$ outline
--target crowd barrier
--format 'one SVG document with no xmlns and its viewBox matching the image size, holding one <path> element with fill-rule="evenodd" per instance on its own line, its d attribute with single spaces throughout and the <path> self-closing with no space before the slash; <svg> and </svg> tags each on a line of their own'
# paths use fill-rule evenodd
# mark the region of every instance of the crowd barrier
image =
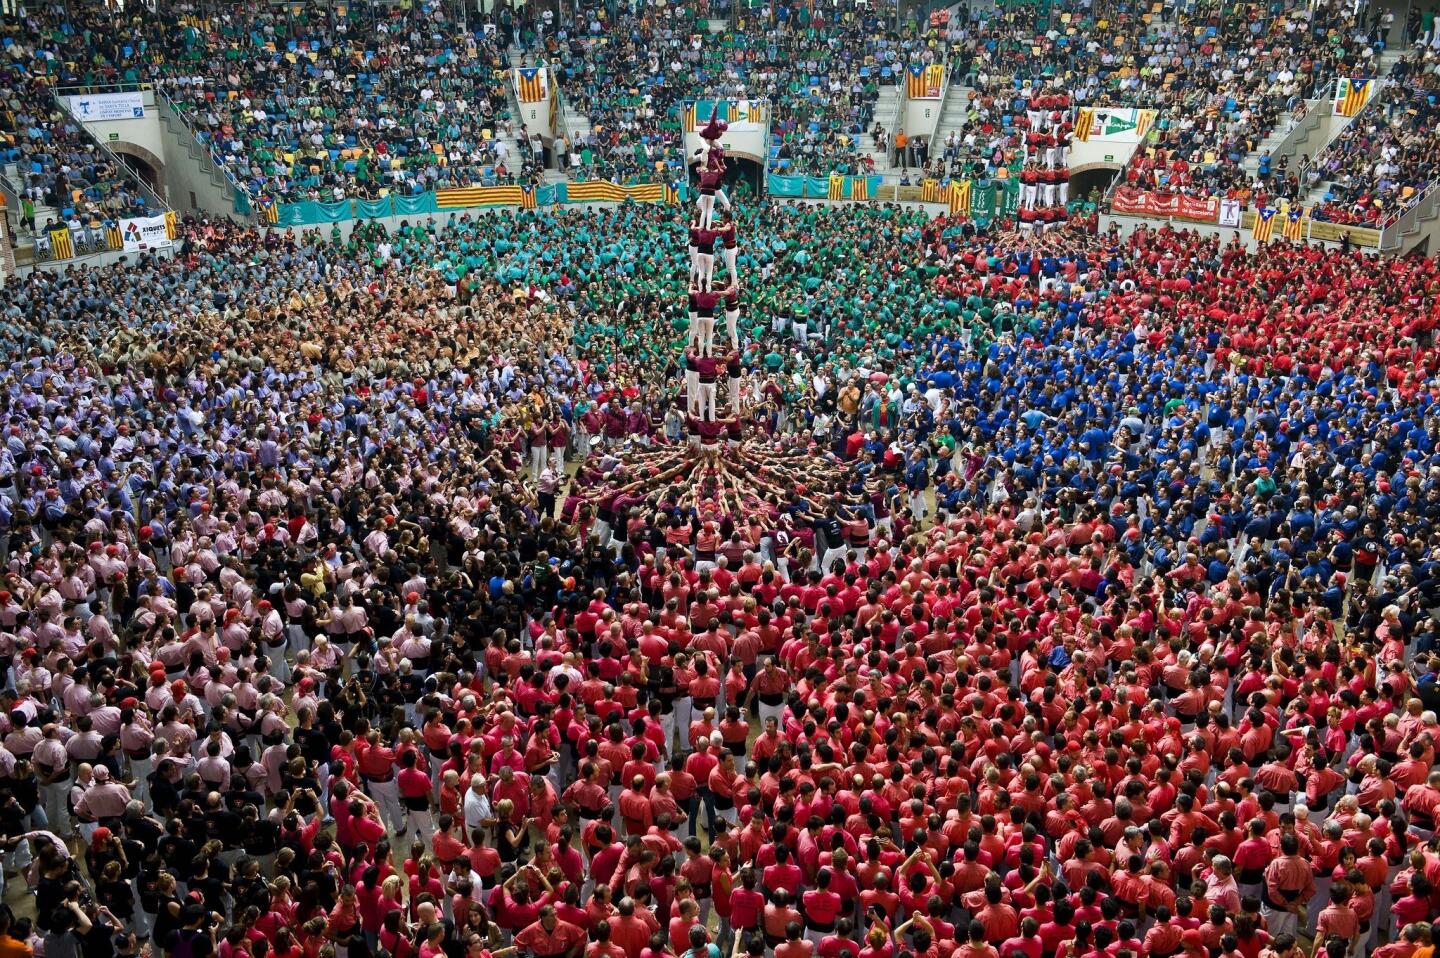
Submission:
<svg viewBox="0 0 1440 958">
<path fill-rule="evenodd" d="M 415 216 L 459 209 L 511 206 L 526 209 L 567 204 L 597 202 L 636 202 L 677 204 L 685 201 L 688 190 L 684 184 L 619 184 L 607 181 L 545 183 L 537 187 L 528 185 L 482 186 L 433 191 L 415 195 L 392 194 L 375 199 L 350 199 L 328 203 L 313 201 L 274 203 L 262 197 L 257 204 L 263 222 L 280 227 L 302 227 L 360 219 L 373 219 L 394 216 Z"/>
<path fill-rule="evenodd" d="M 143 252 L 170 247 L 177 234 L 178 220 L 175 211 L 168 211 L 154 217 L 131 217 L 73 230 L 67 226 L 44 231 L 36 237 L 36 257 L 38 261 L 61 261 L 105 251 Z"/>
<path fill-rule="evenodd" d="M 1110 206 L 1114 213 L 1171 221 L 1175 220 L 1209 225 L 1249 232 L 1254 240 L 1264 243 L 1280 237 L 1294 242 L 1313 241 L 1339 242 L 1346 237 L 1355 245 L 1371 249 L 1380 247 L 1381 231 L 1370 227 L 1332 223 L 1312 219 L 1308 208 L 1282 200 L 1260 211 L 1243 209 L 1239 200 L 1210 197 L 1196 197 L 1124 187 L 1114 190 Z"/>
<path fill-rule="evenodd" d="M 893 202 L 917 202 L 947 204 L 951 214 L 967 216 L 982 227 L 997 218 L 1012 218 L 1018 213 L 1020 202 L 1020 184 L 1016 178 L 942 181 L 927 179 L 916 185 L 904 186 L 885 184 L 879 175 L 855 176 L 806 177 L 771 174 L 766 178 L 769 195 L 787 198 Z"/>
</svg>

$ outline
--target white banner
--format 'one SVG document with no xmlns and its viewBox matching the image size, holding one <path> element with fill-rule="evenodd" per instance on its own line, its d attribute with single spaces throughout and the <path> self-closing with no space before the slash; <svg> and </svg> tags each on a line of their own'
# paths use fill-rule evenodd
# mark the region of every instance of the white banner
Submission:
<svg viewBox="0 0 1440 958">
<path fill-rule="evenodd" d="M 144 115 L 143 92 L 136 92 L 111 93 L 71 96 L 69 102 L 71 113 L 78 119 L 84 122 L 142 119 Z"/>
<path fill-rule="evenodd" d="M 123 248 L 127 252 L 137 252 L 171 247 L 173 242 L 169 237 L 165 217 L 161 215 L 156 217 L 123 219 L 119 222 Z"/>
<path fill-rule="evenodd" d="M 1219 209 L 1218 225 L 1223 227 L 1238 228 L 1241 222 L 1241 205 L 1239 201 L 1234 199 L 1221 199 Z"/>
</svg>

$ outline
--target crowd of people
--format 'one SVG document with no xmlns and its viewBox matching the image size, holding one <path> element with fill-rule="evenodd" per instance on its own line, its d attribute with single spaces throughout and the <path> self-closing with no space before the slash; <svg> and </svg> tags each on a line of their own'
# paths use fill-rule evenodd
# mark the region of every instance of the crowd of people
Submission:
<svg viewBox="0 0 1440 958">
<path fill-rule="evenodd" d="M 739 11 L 719 34 L 709 31 L 709 10 L 676 3 L 658 8 L 580 10 L 573 24 L 561 29 L 553 61 L 571 106 L 589 119 L 592 130 L 581 139 L 595 150 L 597 172 L 614 179 L 650 178 L 663 169 L 682 170 L 680 113 L 683 103 L 694 99 L 731 98 L 766 102 L 775 150 L 774 170 L 801 175 L 858 174 L 873 166 L 873 158 L 860 150 L 863 135 L 869 130 L 881 82 L 895 82 L 914 58 L 931 56 L 924 37 L 914 30 L 900 36 L 887 28 L 881 12 L 831 11 L 815 5 L 783 5 Z"/>
<path fill-rule="evenodd" d="M 1221 16 L 1168 9 L 1157 16 L 1140 0 L 1110 4 L 1102 11 L 1067 0 L 1046 5 L 1042 19 L 1020 4 L 963 6 L 949 22 L 891 25 L 879 12 L 781 4 L 731 11 L 700 3 L 643 8 L 611 3 L 581 6 L 567 13 L 504 5 L 460 23 L 442 5 L 347 6 L 340 13 L 288 15 L 250 8 L 203 10 L 182 3 L 113 13 L 102 5 L 33 8 L 5 25 L 11 86 L 5 158 L 19 161 L 17 189 L 39 205 L 105 219 L 142 212 L 145 202 L 131 177 L 52 101 L 53 86 L 151 82 L 177 106 L 220 168 L 254 199 L 330 201 L 480 184 L 539 182 L 546 159 L 511 109 L 507 73 L 517 50 L 552 68 L 569 110 L 588 118 L 589 129 L 556 131 L 571 176 L 629 182 L 674 179 L 685 166 L 679 150 L 681 105 L 696 98 L 735 97 L 767 102 L 776 170 L 809 175 L 868 173 L 877 161 L 862 145 L 868 132 L 883 159 L 901 130 L 877 127 L 873 109 L 882 82 L 901 82 L 910 63 L 943 62 L 953 83 L 972 87 L 968 120 L 947 143 L 929 143 L 930 176 L 989 176 L 1026 154 L 1026 103 L 1044 89 L 1086 105 L 1158 108 L 1157 137 L 1129 171 L 1136 184 L 1163 191 L 1239 196 L 1298 194 L 1300 170 L 1249 175 L 1241 161 L 1338 76 L 1372 76 L 1390 20 L 1349 3 L 1244 5 Z M 1407 117 L 1422 142 L 1428 108 Z M 1372 135 L 1347 165 L 1383 148 Z M 1339 177 L 1341 190 L 1363 175 L 1351 169 Z M 1372 196 L 1357 184 L 1354 199 L 1368 205 Z"/>
<path fill-rule="evenodd" d="M 1440 149 L 1436 143 L 1437 94 L 1440 90 L 1440 50 L 1428 45 L 1419 45 L 1398 62 L 1388 81 L 1374 96 L 1376 101 L 1352 121 L 1316 160 L 1309 180 L 1324 187 L 1324 195 L 1311 214 L 1318 219 L 1347 224 L 1383 225 L 1405 209 L 1440 176 Z"/>
<path fill-rule="evenodd" d="M 1296 171 L 1246 171 L 1243 161 L 1275 130 L 1284 131 L 1304 117 L 1305 99 L 1330 96 L 1335 76 L 1375 76 L 1392 19 L 1379 10 L 1340 2 L 1271 5 L 1245 4 L 1221 11 L 1173 6 L 1156 12 L 1149 3 L 1119 3 L 1099 9 L 1080 3 L 1049 3 L 1038 20 L 1031 6 L 1005 3 L 998 12 L 973 10 L 969 19 L 953 19 L 944 30 L 952 71 L 973 89 L 967 123 L 942 155 L 948 172 L 994 166 L 998 153 L 1016 154 L 1022 147 L 1027 100 L 1039 89 L 1056 89 L 1085 106 L 1157 109 L 1154 137 L 1138 151 L 1126 173 L 1131 185 L 1159 192 L 1230 196 L 1252 205 L 1261 193 L 1269 197 L 1301 193 Z"/>
<path fill-rule="evenodd" d="M 1440 846 L 1435 830 L 1440 514 L 1433 262 L 1277 243 L 1262 250 L 1182 232 L 1026 234 L 874 204 L 783 206 L 737 197 L 744 429 L 759 440 L 843 464 L 845 480 L 822 493 L 799 476 L 731 476 L 764 487 L 772 508 L 707 517 L 696 503 L 627 494 L 626 473 L 681 437 L 687 217 L 665 205 L 529 211 L 295 234 L 187 220 L 176 257 L 24 276 L 0 289 L 0 337 L 6 345 L 0 456 L 0 647 L 11 663 L 0 707 L 0 843 L 33 890 L 0 912 L 0 949 L 108 958 L 148 941 L 172 958 L 303 956 L 690 956 L 1234 958 L 1429 954 Z M 593 504 L 569 481 L 568 459 L 615 491 Z"/>
<path fill-rule="evenodd" d="M 106 151 L 72 118 L 63 102 L 66 89 L 94 81 L 95 75 L 88 67 L 85 37 L 45 29 L 56 22 L 41 12 L 18 19 L 0 18 L 0 82 L 5 90 L 0 115 L 0 168 L 13 165 L 12 187 L 22 206 L 18 218 L 32 231 L 47 224 L 36 219 L 40 209 L 52 208 L 57 221 L 75 218 L 88 225 L 124 216 L 153 214 L 145 195 L 115 155 Z"/>
</svg>

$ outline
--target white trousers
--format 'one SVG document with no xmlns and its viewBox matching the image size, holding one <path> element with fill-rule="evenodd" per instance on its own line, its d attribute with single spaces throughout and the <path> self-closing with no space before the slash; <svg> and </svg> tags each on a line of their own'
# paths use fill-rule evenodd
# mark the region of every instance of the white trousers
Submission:
<svg viewBox="0 0 1440 958">
<path fill-rule="evenodd" d="M 699 386 L 699 406 L 698 419 L 710 421 L 716 419 L 716 401 L 717 385 L 715 381 L 701 382 Z"/>
<path fill-rule="evenodd" d="M 400 834 L 405 827 L 406 811 L 400 800 L 397 782 L 392 778 L 389 782 L 366 781 L 366 790 L 379 808 L 382 818 L 392 833 Z"/>
</svg>

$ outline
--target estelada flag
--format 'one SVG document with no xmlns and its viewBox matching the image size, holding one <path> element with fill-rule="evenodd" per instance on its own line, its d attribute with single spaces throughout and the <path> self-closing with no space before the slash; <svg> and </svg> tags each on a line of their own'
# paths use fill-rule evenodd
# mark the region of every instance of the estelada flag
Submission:
<svg viewBox="0 0 1440 958">
<path fill-rule="evenodd" d="M 844 199 L 844 191 L 845 177 L 837 174 L 833 174 L 829 177 L 828 190 L 828 199 L 833 200 L 839 200 Z"/>
<path fill-rule="evenodd" d="M 49 231 L 51 243 L 52 258 L 56 260 L 68 259 L 74 256 L 74 248 L 70 228 L 67 227 Z"/>
<path fill-rule="evenodd" d="M 1297 203 L 1288 209 L 1282 231 L 1285 239 L 1298 242 L 1303 239 L 1303 229 L 1306 210 Z"/>
<path fill-rule="evenodd" d="M 1252 227 L 1252 238 L 1258 242 L 1268 242 L 1273 236 L 1275 218 L 1278 211 L 1271 207 L 1265 207 L 1257 211 Z"/>
<path fill-rule="evenodd" d="M 1375 85 L 1372 80 L 1361 78 L 1349 78 L 1339 77 L 1335 110 L 1344 117 L 1353 117 L 1366 105 Z"/>
<path fill-rule="evenodd" d="M 534 210 L 537 204 L 535 187 L 529 183 L 522 186 L 521 203 L 521 209 Z"/>
<path fill-rule="evenodd" d="M 545 68 L 541 67 L 517 68 L 517 90 L 519 101 L 527 103 L 542 102 L 546 99 L 548 90 L 548 78 Z"/>
<path fill-rule="evenodd" d="M 932 179 L 923 179 L 921 186 L 921 202 L 940 202 L 939 188 L 939 184 L 938 180 Z"/>
<path fill-rule="evenodd" d="M 908 98 L 923 98 L 927 96 L 927 87 L 926 64 L 909 64 L 907 68 L 906 85 L 906 93 Z"/>
</svg>

